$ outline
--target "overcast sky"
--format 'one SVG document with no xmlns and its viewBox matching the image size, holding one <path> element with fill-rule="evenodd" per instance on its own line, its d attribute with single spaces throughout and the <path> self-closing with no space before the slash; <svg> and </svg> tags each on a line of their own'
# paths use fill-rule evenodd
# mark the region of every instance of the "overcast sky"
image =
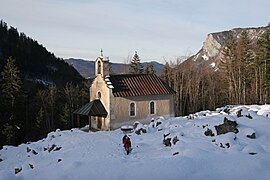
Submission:
<svg viewBox="0 0 270 180">
<path fill-rule="evenodd" d="M 194 54 L 200 49 L 207 35 L 212 32 L 217 32 L 227 30 L 238 27 L 253 27 L 266 26 L 270 21 L 270 0 L 0 0 L 0 18 L 9 25 L 17 28 L 19 32 L 23 32 L 43 45 L 58 57 L 65 58 L 81 58 L 89 60 L 95 60 L 100 54 L 101 47 L 104 52 L 104 56 L 109 56 L 112 62 L 125 62 L 128 56 L 132 56 L 136 50 L 142 61 L 156 60 L 162 63 L 166 61 L 174 60 L 176 57 Z"/>
</svg>

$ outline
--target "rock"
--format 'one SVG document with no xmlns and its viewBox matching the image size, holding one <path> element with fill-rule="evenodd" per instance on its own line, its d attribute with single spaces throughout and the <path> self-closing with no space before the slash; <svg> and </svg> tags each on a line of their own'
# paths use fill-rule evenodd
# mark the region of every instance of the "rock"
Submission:
<svg viewBox="0 0 270 180">
<path fill-rule="evenodd" d="M 216 132 L 217 130 L 217 135 L 224 134 L 229 133 L 227 132 L 232 132 L 237 133 L 240 131 L 236 128 L 238 124 L 236 123 L 238 122 L 228 120 L 225 116 L 224 120 L 224 123 L 220 125 L 216 126 L 215 125 Z"/>
<path fill-rule="evenodd" d="M 204 132 L 205 136 L 214 136 L 214 134 L 211 129 L 207 128 L 208 129 Z"/>
<path fill-rule="evenodd" d="M 54 143 L 49 149 L 48 152 L 51 152 L 56 146 Z"/>
<path fill-rule="evenodd" d="M 244 116 L 241 114 L 242 110 L 243 109 L 238 110 L 236 113 L 238 118 Z"/>
<path fill-rule="evenodd" d="M 220 147 L 223 148 L 225 148 L 225 145 L 224 147 L 222 143 L 220 143 Z"/>
<path fill-rule="evenodd" d="M 253 117 L 249 114 L 245 116 L 248 117 L 246 118 L 253 119 Z"/>
<path fill-rule="evenodd" d="M 22 170 L 21 166 L 20 168 L 15 168 L 15 174 L 17 174 L 22 171 Z"/>
<path fill-rule="evenodd" d="M 57 163 L 58 162 L 61 162 L 62 160 L 63 159 L 58 159 Z"/>
<path fill-rule="evenodd" d="M 194 115 L 193 114 L 189 114 L 188 117 L 189 120 L 193 120 L 194 119 Z"/>
<path fill-rule="evenodd" d="M 164 139 L 171 134 L 170 133 L 170 132 L 165 131 L 163 135 L 163 137 Z"/>
<path fill-rule="evenodd" d="M 134 121 L 133 128 L 134 129 L 136 129 L 137 128 L 139 124 L 142 124 L 140 122 L 136 121 L 135 123 Z"/>
<path fill-rule="evenodd" d="M 136 129 L 135 132 L 137 135 L 140 135 L 142 131 L 142 133 L 147 133 L 146 129 L 142 128 L 138 129 Z"/>
<path fill-rule="evenodd" d="M 28 146 L 27 148 L 27 152 L 28 154 L 31 150 Z"/>
<path fill-rule="evenodd" d="M 176 142 L 180 141 L 179 140 L 177 136 L 176 135 L 173 139 L 173 143 L 175 146 Z"/>
<path fill-rule="evenodd" d="M 147 131 L 144 125 L 141 123 L 137 121 L 133 124 L 133 127 L 135 131 L 136 134 L 139 135 L 142 133 L 147 133 Z"/>
<path fill-rule="evenodd" d="M 54 151 L 58 151 L 63 147 L 58 146 L 60 147 L 56 147 L 54 150 Z"/>
<path fill-rule="evenodd" d="M 33 169 L 35 167 L 33 165 L 29 163 L 30 168 Z"/>
<path fill-rule="evenodd" d="M 4 160 L 0 158 L 0 162 L 2 162 Z"/>
<path fill-rule="evenodd" d="M 34 150 L 32 150 L 32 153 L 35 155 L 39 154 Z"/>
<path fill-rule="evenodd" d="M 168 139 L 163 139 L 163 144 L 166 146 L 171 146 L 171 141 L 170 143 L 171 139 L 172 138 L 166 138 Z"/>
<path fill-rule="evenodd" d="M 229 115 L 230 113 L 230 108 L 226 107 L 223 111 Z"/>
<path fill-rule="evenodd" d="M 224 144 L 228 147 L 226 148 L 230 148 L 230 144 L 228 143 Z"/>
<path fill-rule="evenodd" d="M 157 122 L 156 123 L 156 127 L 162 124 L 163 123 L 159 121 Z"/>
<path fill-rule="evenodd" d="M 245 136 L 251 139 L 256 139 L 256 134 L 254 133 L 253 133 L 250 135 Z"/>
</svg>

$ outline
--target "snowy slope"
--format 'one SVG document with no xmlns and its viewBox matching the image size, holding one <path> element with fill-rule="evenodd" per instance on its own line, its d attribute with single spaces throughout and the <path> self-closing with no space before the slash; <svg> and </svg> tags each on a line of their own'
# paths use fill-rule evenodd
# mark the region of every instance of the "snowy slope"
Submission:
<svg viewBox="0 0 270 180">
<path fill-rule="evenodd" d="M 223 107 L 214 111 L 205 111 L 194 114 L 192 120 L 185 117 L 181 117 L 169 119 L 160 118 L 143 127 L 148 131 L 139 135 L 134 132 L 130 134 L 133 150 L 130 155 L 126 155 L 121 142 L 123 134 L 120 130 L 106 132 L 86 133 L 77 129 L 66 131 L 57 130 L 48 134 L 47 138 L 39 141 L 21 145 L 17 147 L 5 146 L 0 151 L 0 179 L 69 179 L 132 179 L 136 180 L 141 179 L 270 179 L 270 118 L 267 117 L 270 112 L 270 105 L 258 106 L 255 105 L 251 106 L 243 106 L 229 107 L 229 114 L 225 113 Z M 224 117 L 237 122 L 239 132 L 236 134 L 232 132 L 218 136 L 214 126 L 219 125 L 223 123 Z M 166 137 L 176 137 L 180 140 L 170 147 L 163 144 L 163 135 L 170 134 Z M 203 133 L 208 129 L 212 130 L 214 136 L 207 136 Z M 236 113 L 240 109 L 242 109 L 242 117 L 237 118 Z M 256 139 L 247 138 L 253 133 L 256 133 Z M 19 171 L 15 175 L 15 168 Z M 250 115 L 252 119 L 245 116 Z"/>
</svg>

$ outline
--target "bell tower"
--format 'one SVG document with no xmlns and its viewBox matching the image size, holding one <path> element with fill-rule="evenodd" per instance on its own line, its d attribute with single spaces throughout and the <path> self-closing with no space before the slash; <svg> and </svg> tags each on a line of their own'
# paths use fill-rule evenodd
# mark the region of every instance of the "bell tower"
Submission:
<svg viewBox="0 0 270 180">
<path fill-rule="evenodd" d="M 109 57 L 104 57 L 103 55 L 103 51 L 101 48 L 101 55 L 96 59 L 95 68 L 95 74 L 96 76 L 100 76 L 104 77 L 110 74 L 110 68 Z"/>
</svg>

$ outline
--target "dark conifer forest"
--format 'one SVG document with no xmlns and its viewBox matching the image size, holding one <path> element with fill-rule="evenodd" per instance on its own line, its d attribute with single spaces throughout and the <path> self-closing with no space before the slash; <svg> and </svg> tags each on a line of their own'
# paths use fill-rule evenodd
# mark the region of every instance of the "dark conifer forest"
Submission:
<svg viewBox="0 0 270 180">
<path fill-rule="evenodd" d="M 88 82 L 70 65 L 62 59 L 58 58 L 35 40 L 28 37 L 23 33 L 19 33 L 17 29 L 13 27 L 9 27 L 6 23 L 1 20 L 0 25 L 0 88 L 0 146 L 8 144 L 17 145 L 23 142 L 33 141 L 45 137 L 47 133 L 58 128 L 63 129 L 69 129 L 77 126 L 73 121 L 73 117 L 72 113 L 74 110 L 88 101 Z"/>
</svg>

